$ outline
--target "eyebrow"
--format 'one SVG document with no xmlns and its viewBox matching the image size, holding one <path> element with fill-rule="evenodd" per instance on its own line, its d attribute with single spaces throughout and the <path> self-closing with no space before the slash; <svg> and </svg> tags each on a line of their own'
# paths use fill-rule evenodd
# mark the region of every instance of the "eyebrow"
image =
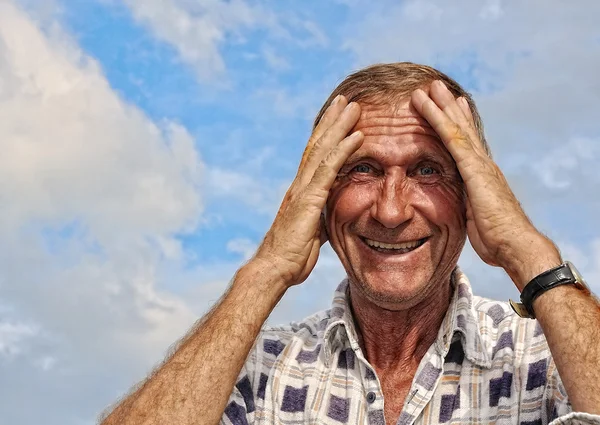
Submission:
<svg viewBox="0 0 600 425">
<path fill-rule="evenodd" d="M 446 163 L 450 161 L 455 162 L 448 151 L 447 155 L 419 148 L 415 152 L 410 154 L 410 161 L 424 161 L 441 162 Z M 383 162 L 384 156 L 378 150 L 368 152 L 358 152 L 353 154 L 346 160 L 345 164 L 358 162 L 366 160 L 373 160 L 379 162 Z"/>
</svg>

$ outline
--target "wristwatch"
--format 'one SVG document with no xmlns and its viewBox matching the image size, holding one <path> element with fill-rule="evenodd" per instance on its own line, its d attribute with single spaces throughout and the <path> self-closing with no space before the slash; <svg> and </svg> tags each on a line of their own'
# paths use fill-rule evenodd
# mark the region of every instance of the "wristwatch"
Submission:
<svg viewBox="0 0 600 425">
<path fill-rule="evenodd" d="M 521 304 L 509 299 L 509 302 L 514 311 L 521 317 L 535 319 L 535 314 L 533 308 L 533 303 L 535 299 L 545 292 L 555 287 L 566 284 L 573 284 L 579 289 L 584 290 L 589 292 L 589 288 L 583 278 L 572 263 L 567 261 L 559 266 L 542 273 L 529 282 L 524 288 L 520 296 Z"/>
</svg>

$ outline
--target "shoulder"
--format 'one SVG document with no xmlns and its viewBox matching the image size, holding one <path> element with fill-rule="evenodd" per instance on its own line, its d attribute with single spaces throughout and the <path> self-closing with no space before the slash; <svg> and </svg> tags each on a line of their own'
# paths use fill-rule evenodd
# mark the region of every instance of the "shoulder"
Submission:
<svg viewBox="0 0 600 425">
<path fill-rule="evenodd" d="M 479 323 L 483 330 L 508 329 L 519 327 L 534 332 L 539 326 L 537 321 L 532 319 L 522 318 L 516 314 L 510 306 L 508 302 L 494 300 L 479 296 L 473 296 L 473 307 Z"/>
<path fill-rule="evenodd" d="M 307 348 L 314 348 L 320 346 L 323 341 L 325 330 L 331 318 L 331 310 L 325 310 L 309 316 L 298 322 L 292 322 L 286 325 L 266 326 L 262 329 L 256 340 L 253 352 L 256 355 L 254 361 L 260 361 L 260 358 L 267 361 L 277 358 L 283 353 L 288 356 L 291 355 L 291 351 L 297 352 Z M 252 357 L 248 359 L 252 362 Z"/>
<path fill-rule="evenodd" d="M 536 320 L 522 318 L 515 313 L 507 302 L 493 300 L 477 296 L 473 296 L 473 307 L 478 323 L 482 341 L 491 360 L 507 360 L 507 356 L 518 363 L 525 358 L 529 358 L 533 351 L 541 358 L 547 358 L 550 354 L 542 329 Z"/>
</svg>

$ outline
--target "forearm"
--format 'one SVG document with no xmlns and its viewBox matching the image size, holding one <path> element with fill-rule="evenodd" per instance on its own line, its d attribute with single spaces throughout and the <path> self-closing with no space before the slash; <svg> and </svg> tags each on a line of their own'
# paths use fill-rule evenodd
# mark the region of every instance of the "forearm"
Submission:
<svg viewBox="0 0 600 425">
<path fill-rule="evenodd" d="M 215 424 L 219 422 L 243 364 L 263 324 L 285 291 L 284 285 L 268 268 L 250 263 L 238 271 L 229 290 L 221 300 L 182 341 L 172 356 L 149 377 L 146 381 L 127 397 L 102 421 L 102 425 L 133 425 L 176 424 L 180 425 Z"/>
<path fill-rule="evenodd" d="M 600 414 L 600 306 L 596 298 L 572 285 L 562 285 L 541 294 L 533 303 L 533 309 L 543 331 L 560 376 L 574 411 Z M 559 252 L 551 242 L 545 239 L 538 243 L 532 241 L 529 247 L 530 258 L 526 253 L 519 254 L 521 259 L 511 269 L 513 279 L 520 290 L 537 275 L 562 263 Z"/>
<path fill-rule="evenodd" d="M 546 292 L 538 297 L 534 302 L 533 306 L 538 320 L 543 330 L 560 376 L 574 411 L 600 414 L 600 306 L 593 296 L 570 285 L 564 285 Z"/>
</svg>

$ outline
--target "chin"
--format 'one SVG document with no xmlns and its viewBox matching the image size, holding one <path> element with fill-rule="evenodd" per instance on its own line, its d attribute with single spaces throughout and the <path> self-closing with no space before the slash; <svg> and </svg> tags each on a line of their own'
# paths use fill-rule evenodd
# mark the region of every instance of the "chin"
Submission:
<svg viewBox="0 0 600 425">
<path fill-rule="evenodd" d="M 427 298 L 433 288 L 430 279 L 415 279 L 410 283 L 400 277 L 393 278 L 393 277 L 384 278 L 377 276 L 366 276 L 362 279 L 350 278 L 351 287 L 354 287 L 357 295 L 367 300 L 376 305 L 389 310 L 396 310 L 409 308 L 418 304 Z M 399 286 L 397 282 L 404 281 L 404 285 Z"/>
</svg>

